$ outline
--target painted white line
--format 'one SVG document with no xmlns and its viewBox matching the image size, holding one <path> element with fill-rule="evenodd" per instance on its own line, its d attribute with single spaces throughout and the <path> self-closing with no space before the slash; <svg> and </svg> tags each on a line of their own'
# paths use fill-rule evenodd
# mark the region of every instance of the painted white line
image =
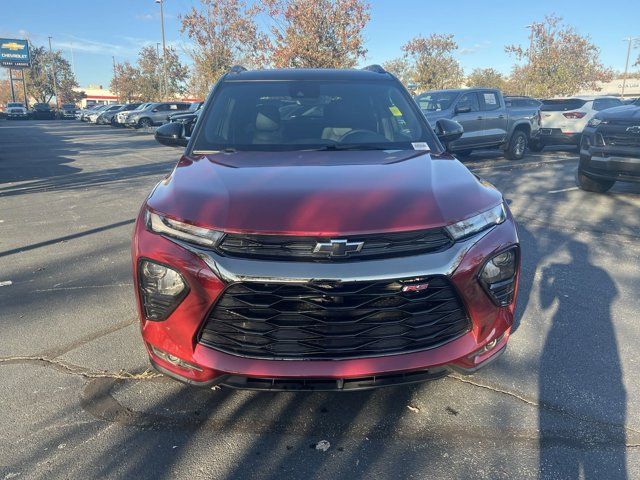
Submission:
<svg viewBox="0 0 640 480">
<path fill-rule="evenodd" d="M 577 190 L 580 188 L 576 187 L 571 187 L 563 189 L 548 191 L 547 193 L 551 194 L 565 192 L 570 191 Z"/>
<path fill-rule="evenodd" d="M 0 281 L 0 287 L 7 286 L 13 285 L 12 284 L 13 282 L 9 280 L 5 281 Z"/>
</svg>

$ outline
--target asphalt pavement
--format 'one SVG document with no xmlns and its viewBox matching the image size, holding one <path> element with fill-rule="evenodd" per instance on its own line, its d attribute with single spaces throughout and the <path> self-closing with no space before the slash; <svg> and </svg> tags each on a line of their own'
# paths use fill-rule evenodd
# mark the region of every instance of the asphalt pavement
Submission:
<svg viewBox="0 0 640 480">
<path fill-rule="evenodd" d="M 523 257 L 523 270 L 516 325 L 506 353 L 491 366 L 470 377 L 455 375 L 429 383 L 352 393 L 275 393 L 194 389 L 149 371 L 136 319 L 129 249 L 133 220 L 150 189 L 172 169 L 180 151 L 157 145 L 149 134 L 66 121 L 0 121 L 0 437 L 0 479 L 105 478 L 275 478 L 498 478 L 619 479 L 640 477 L 640 185 L 620 184 L 603 196 L 575 188 L 576 151 L 548 149 L 513 163 L 492 152 L 472 156 L 465 164 L 502 190 L 519 224 Z M 322 439 L 330 443 L 326 452 L 315 448 Z"/>
</svg>

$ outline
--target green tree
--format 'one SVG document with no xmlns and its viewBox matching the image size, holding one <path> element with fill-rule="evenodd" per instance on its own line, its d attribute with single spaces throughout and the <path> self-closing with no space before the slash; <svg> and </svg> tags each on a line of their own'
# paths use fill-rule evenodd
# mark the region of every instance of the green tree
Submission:
<svg viewBox="0 0 640 480">
<path fill-rule="evenodd" d="M 272 20 L 271 37 L 268 47 L 271 62 L 277 67 L 310 68 L 346 68 L 355 66 L 359 60 L 364 58 L 367 51 L 364 46 L 364 37 L 362 32 L 370 17 L 368 4 L 361 0 L 263 0 L 267 13 Z"/>
<path fill-rule="evenodd" d="M 563 23 L 561 18 L 553 15 L 544 18 L 543 22 L 534 22 L 531 27 L 530 45 L 526 48 L 518 45 L 505 46 L 505 51 L 513 55 L 521 64 L 514 66 L 510 80 L 513 93 L 525 94 L 537 97 L 546 97 L 575 94 L 582 89 L 597 89 L 597 82 L 609 81 L 612 77 L 612 71 L 604 67 L 600 61 L 600 50 L 591 42 L 589 37 L 578 34 L 574 27 Z"/>
<path fill-rule="evenodd" d="M 256 22 L 256 17 L 260 10 L 258 6 L 247 7 L 246 0 L 200 0 L 200 8 L 193 7 L 189 13 L 181 17 L 181 32 L 186 34 L 195 46 L 189 50 L 194 63 L 191 78 L 191 91 L 198 97 L 205 97 L 214 83 L 235 64 L 243 64 L 249 66 L 262 66 L 265 61 L 265 51 L 268 41 L 266 35 L 260 32 Z"/>
<path fill-rule="evenodd" d="M 0 107 L 5 107 L 6 103 L 12 101 L 11 88 L 10 81 L 7 79 L 0 79 Z"/>
<path fill-rule="evenodd" d="M 186 90 L 185 82 L 188 76 L 188 68 L 181 63 L 175 49 L 167 47 L 165 58 L 152 46 L 146 46 L 141 49 L 138 56 L 137 69 L 138 97 L 148 101 L 160 101 L 166 99 L 176 98 L 184 94 Z M 162 62 L 166 59 L 166 67 Z"/>
<path fill-rule="evenodd" d="M 415 72 L 413 72 L 408 60 L 404 57 L 400 57 L 388 61 L 382 64 L 383 68 L 394 75 L 406 86 L 413 83 L 413 77 L 415 76 Z"/>
<path fill-rule="evenodd" d="M 506 78 L 498 71 L 492 68 L 475 68 L 467 77 L 465 82 L 467 87 L 479 87 L 494 88 L 504 90 L 506 86 Z"/>
<path fill-rule="evenodd" d="M 26 74 L 25 78 L 29 95 L 35 98 L 38 103 L 49 103 L 54 96 L 54 69 L 58 94 L 60 103 L 74 103 L 84 97 L 84 92 L 76 91 L 78 84 L 69 62 L 62 56 L 62 52 L 58 50 L 50 52 L 44 47 L 36 47 L 30 46 L 31 60 L 31 68 L 25 70 Z"/>
<path fill-rule="evenodd" d="M 115 66 L 114 75 L 110 83 L 110 90 L 118 96 L 118 100 L 125 103 L 137 101 L 143 101 L 144 99 L 140 90 L 140 72 L 138 68 L 127 61 L 128 62 L 118 63 Z"/>
<path fill-rule="evenodd" d="M 416 84 L 418 91 L 459 87 L 463 82 L 463 69 L 452 54 L 459 48 L 452 34 L 432 34 L 428 37 L 417 36 L 402 47 L 405 59 L 408 63 L 412 76 L 412 81 Z"/>
</svg>

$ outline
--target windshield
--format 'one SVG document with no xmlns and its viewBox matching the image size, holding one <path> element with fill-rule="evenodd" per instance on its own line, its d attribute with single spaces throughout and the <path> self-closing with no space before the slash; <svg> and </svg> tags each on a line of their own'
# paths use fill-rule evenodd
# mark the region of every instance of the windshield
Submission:
<svg viewBox="0 0 640 480">
<path fill-rule="evenodd" d="M 579 109 L 588 101 L 581 99 L 567 98 L 569 99 L 553 99 L 543 100 L 540 110 L 543 111 L 567 111 L 572 110 Z"/>
<path fill-rule="evenodd" d="M 7 103 L 7 106 L 8 108 L 13 107 L 23 107 L 23 104 L 21 103 Z"/>
<path fill-rule="evenodd" d="M 435 111 L 447 110 L 452 104 L 458 95 L 458 92 L 428 92 L 417 97 L 416 96 L 416 101 L 422 111 L 432 112 Z"/>
<path fill-rule="evenodd" d="M 273 82 L 254 81 L 250 82 L 226 82 L 217 90 L 194 143 L 194 153 L 232 149 L 237 150 L 267 150 L 271 151 L 344 148 L 349 149 L 412 149 L 412 142 L 432 142 L 432 137 L 427 130 L 427 125 L 409 99 L 394 82 L 302 81 L 277 81 Z"/>
<path fill-rule="evenodd" d="M 62 104 L 61 107 L 63 109 L 71 109 L 75 108 L 75 105 L 73 104 Z"/>
</svg>

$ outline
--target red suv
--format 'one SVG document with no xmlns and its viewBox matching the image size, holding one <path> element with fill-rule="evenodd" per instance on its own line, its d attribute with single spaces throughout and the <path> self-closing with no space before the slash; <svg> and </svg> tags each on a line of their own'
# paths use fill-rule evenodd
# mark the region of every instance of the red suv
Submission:
<svg viewBox="0 0 640 480">
<path fill-rule="evenodd" d="M 460 125 L 450 120 L 438 120 L 434 131 L 399 81 L 377 65 L 360 70 L 278 70 L 248 71 L 236 66 L 214 86 L 189 139 L 183 137 L 184 124 L 171 123 L 159 128 L 155 136 L 162 144 L 187 147 L 173 172 L 156 186 L 140 210 L 132 243 L 133 264 L 142 333 L 152 364 L 161 372 L 192 385 L 280 390 L 299 389 L 332 390 L 360 389 L 437 378 L 452 370 L 470 373 L 494 360 L 505 348 L 513 321 L 520 260 L 519 244 L 514 221 L 500 193 L 491 184 L 474 176 L 442 147 L 462 134 Z"/>
</svg>

